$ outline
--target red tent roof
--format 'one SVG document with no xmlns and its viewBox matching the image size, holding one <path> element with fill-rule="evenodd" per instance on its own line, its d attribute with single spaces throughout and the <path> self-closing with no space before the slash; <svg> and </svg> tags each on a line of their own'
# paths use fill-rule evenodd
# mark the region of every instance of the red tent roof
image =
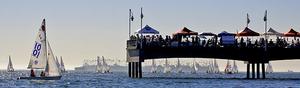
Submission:
<svg viewBox="0 0 300 88">
<path fill-rule="evenodd" d="M 299 33 L 297 32 L 293 29 L 291 28 L 288 32 L 284 33 L 284 36 L 289 37 L 295 37 L 300 35 L 296 35 Z"/>
<path fill-rule="evenodd" d="M 196 32 L 192 31 L 185 27 L 184 28 L 179 30 L 172 34 L 175 35 L 198 35 L 198 32 Z"/>
<path fill-rule="evenodd" d="M 247 27 L 236 35 L 241 36 L 259 36 L 260 34 L 252 30 Z"/>
</svg>

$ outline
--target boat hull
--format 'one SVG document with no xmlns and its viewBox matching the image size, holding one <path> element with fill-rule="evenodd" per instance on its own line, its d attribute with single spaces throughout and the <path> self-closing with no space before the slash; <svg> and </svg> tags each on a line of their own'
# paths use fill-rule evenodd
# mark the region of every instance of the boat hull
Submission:
<svg viewBox="0 0 300 88">
<path fill-rule="evenodd" d="M 19 80 L 23 79 L 26 80 L 60 80 L 62 76 L 53 76 L 49 77 L 22 77 L 16 78 Z"/>
</svg>

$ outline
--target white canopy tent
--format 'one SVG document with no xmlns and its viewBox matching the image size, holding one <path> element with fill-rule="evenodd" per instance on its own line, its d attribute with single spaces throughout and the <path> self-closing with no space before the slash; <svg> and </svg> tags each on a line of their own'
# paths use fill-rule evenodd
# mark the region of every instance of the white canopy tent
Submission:
<svg viewBox="0 0 300 88">
<path fill-rule="evenodd" d="M 275 30 L 271 28 L 267 31 L 268 32 L 263 34 L 266 35 L 270 35 L 279 36 L 283 36 L 283 33 L 280 33 Z"/>
</svg>

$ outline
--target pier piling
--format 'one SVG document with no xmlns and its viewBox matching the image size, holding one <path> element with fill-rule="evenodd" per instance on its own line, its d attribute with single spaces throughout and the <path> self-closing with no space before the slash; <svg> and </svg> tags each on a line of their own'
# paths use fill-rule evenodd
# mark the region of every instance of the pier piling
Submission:
<svg viewBox="0 0 300 88">
<path fill-rule="evenodd" d="M 250 77 L 250 63 L 247 63 L 247 79 L 251 78 Z"/>
<path fill-rule="evenodd" d="M 252 63 L 252 79 L 255 79 L 255 63 Z"/>
<path fill-rule="evenodd" d="M 265 79 L 266 78 L 265 75 L 265 63 L 262 63 L 262 78 Z"/>
<path fill-rule="evenodd" d="M 129 77 L 132 77 L 132 62 L 129 62 L 128 65 L 128 73 Z"/>
</svg>

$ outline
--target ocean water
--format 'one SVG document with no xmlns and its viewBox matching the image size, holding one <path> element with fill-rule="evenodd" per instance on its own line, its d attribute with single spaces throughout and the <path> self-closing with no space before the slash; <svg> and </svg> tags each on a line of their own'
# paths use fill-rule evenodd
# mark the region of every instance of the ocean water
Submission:
<svg viewBox="0 0 300 88">
<path fill-rule="evenodd" d="M 63 76 L 61 80 L 52 80 L 48 81 L 42 80 L 39 81 L 35 80 L 17 80 L 18 77 L 23 76 L 27 76 L 29 72 L 27 71 L 22 71 L 10 72 L 0 71 L 0 88 L 32 88 L 300 88 L 300 73 L 292 72 L 294 73 L 280 73 L 266 74 L 269 79 L 261 80 L 256 80 L 242 79 L 246 77 L 245 73 L 233 74 L 208 74 L 204 73 L 192 74 L 188 73 L 178 74 L 173 73 L 171 74 L 166 74 L 160 73 L 156 74 L 143 72 L 144 78 L 138 79 L 129 78 L 126 72 L 117 72 L 106 74 L 102 74 L 94 72 L 84 72 L 68 71 L 67 73 L 63 73 Z"/>
</svg>

